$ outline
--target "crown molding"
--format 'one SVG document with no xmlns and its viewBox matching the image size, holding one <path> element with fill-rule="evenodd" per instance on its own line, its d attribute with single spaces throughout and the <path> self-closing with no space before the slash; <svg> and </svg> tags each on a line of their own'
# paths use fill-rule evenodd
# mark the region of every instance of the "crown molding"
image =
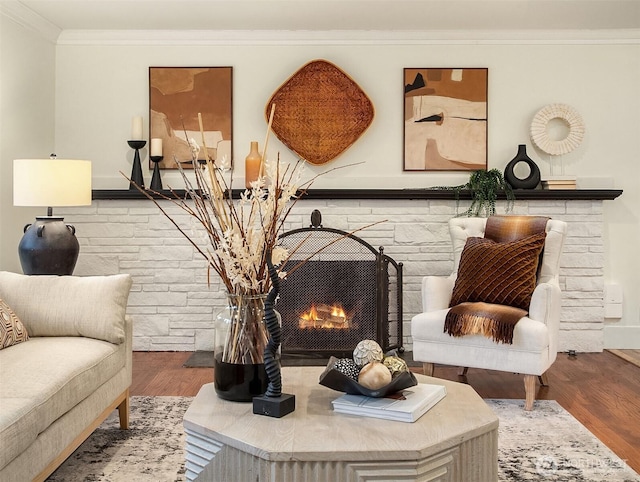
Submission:
<svg viewBox="0 0 640 482">
<path fill-rule="evenodd" d="M 60 45 L 126 45 L 155 46 L 262 45 L 493 45 L 537 45 L 640 44 L 640 29 L 620 29 L 618 30 L 525 30 L 503 31 L 492 30 L 464 31 L 389 31 L 379 30 L 361 31 L 341 30 L 319 31 L 233 30 L 66 30 L 61 32 L 56 43 Z"/>
<path fill-rule="evenodd" d="M 0 13 L 23 27 L 31 31 L 36 33 L 48 41 L 55 44 L 58 40 L 59 35 L 63 31 L 58 27 L 31 10 L 18 1 L 7 1 L 3 0 L 0 4 Z"/>
</svg>

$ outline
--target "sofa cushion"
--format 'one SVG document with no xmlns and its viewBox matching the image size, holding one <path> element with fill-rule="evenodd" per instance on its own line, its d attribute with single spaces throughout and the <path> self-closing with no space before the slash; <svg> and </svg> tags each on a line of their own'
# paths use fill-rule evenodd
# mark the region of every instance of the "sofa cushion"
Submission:
<svg viewBox="0 0 640 482">
<path fill-rule="evenodd" d="M 23 323 L 32 337 L 43 336 L 84 336 L 115 343 L 122 343 L 125 337 L 124 320 L 131 282 L 130 276 L 126 274 L 103 276 L 80 277 L 72 276 L 29 276 L 6 272 L 0 272 L 0 298 L 5 299 Z"/>
<path fill-rule="evenodd" d="M 459 267 L 450 305 L 454 306 L 464 302 L 481 302 L 506 305 L 528 310 L 532 294 L 536 284 L 536 275 L 540 254 L 543 249 L 546 233 L 542 232 L 513 242 L 497 243 L 489 239 L 476 237 L 468 238 L 461 255 Z"/>
<path fill-rule="evenodd" d="M 118 345 L 90 338 L 78 337 L 32 337 L 28 343 L 19 344 L 1 352 L 0 371 L 0 396 L 2 409 L 0 415 L 0 469 L 33 443 L 39 434 L 50 426 L 54 421 L 74 407 L 126 366 L 126 347 L 124 343 Z"/>
<path fill-rule="evenodd" d="M 0 349 L 8 347 L 28 340 L 29 338 L 27 331 L 20 320 L 6 302 L 0 297 Z"/>
</svg>

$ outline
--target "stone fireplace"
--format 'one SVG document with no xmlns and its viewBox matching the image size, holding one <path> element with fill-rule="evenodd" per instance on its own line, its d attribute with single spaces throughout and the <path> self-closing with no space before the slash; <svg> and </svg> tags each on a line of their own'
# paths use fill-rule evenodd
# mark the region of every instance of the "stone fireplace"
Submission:
<svg viewBox="0 0 640 482">
<path fill-rule="evenodd" d="M 75 275 L 131 273 L 134 283 L 129 299 L 128 313 L 134 319 L 134 351 L 207 351 L 213 348 L 213 318 L 227 303 L 225 289 L 216 277 L 208 275 L 203 261 L 153 204 L 135 192 L 116 190 L 112 191 L 94 191 L 93 206 L 58 208 L 59 214 L 74 222 L 81 250 Z M 408 352 L 412 350 L 410 319 L 422 310 L 421 283 L 423 275 L 449 276 L 454 262 L 447 222 L 459 209 L 451 191 L 403 190 L 311 192 L 294 207 L 283 229 L 287 231 L 309 226 L 309 212 L 321 208 L 325 225 L 349 232 L 374 222 L 386 221 L 356 233 L 372 246 L 385 246 L 384 253 L 403 263 L 402 277 L 403 345 Z M 597 190 L 548 191 L 533 190 L 517 193 L 513 214 L 546 215 L 569 222 L 568 234 L 561 259 L 560 281 L 562 293 L 559 351 L 597 352 L 603 350 L 604 304 L 604 205 L 619 196 L 621 191 Z M 177 216 L 181 212 L 167 201 L 162 207 Z M 504 201 L 498 201 L 497 212 L 504 213 Z M 462 199 L 459 208 L 464 211 L 468 201 Z M 295 271 L 289 280 L 299 278 Z"/>
<path fill-rule="evenodd" d="M 403 339 L 402 282 L 402 264 L 385 255 L 382 246 L 377 250 L 361 238 L 341 230 L 322 227 L 320 211 L 315 210 L 312 215 L 312 224 L 307 228 L 296 229 L 283 233 L 280 238 L 282 243 L 293 254 L 283 268 L 288 274 L 286 282 L 282 284 L 277 308 L 282 317 L 282 356 L 307 357 L 350 356 L 357 343 L 364 339 L 375 339 L 385 351 L 396 349 L 402 350 Z"/>
</svg>

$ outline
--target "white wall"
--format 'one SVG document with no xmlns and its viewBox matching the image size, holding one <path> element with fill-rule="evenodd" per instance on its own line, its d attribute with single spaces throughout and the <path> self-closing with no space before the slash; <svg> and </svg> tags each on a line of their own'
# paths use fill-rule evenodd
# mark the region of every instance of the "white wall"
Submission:
<svg viewBox="0 0 640 482">
<path fill-rule="evenodd" d="M 12 208 L 12 159 L 48 156 L 54 149 L 54 123 L 55 45 L 28 28 L 15 22 L 4 15 L 0 15 L 0 205 L 0 269 L 20 272 L 20 266 L 17 255 L 17 248 L 25 224 L 33 222 L 36 215 L 47 214 L 42 209 L 26 208 Z"/>
<path fill-rule="evenodd" d="M 117 172 L 131 173 L 132 152 L 125 143 L 130 134 L 131 116 L 148 114 L 148 66 L 234 66 L 234 154 L 239 182 L 250 140 L 263 140 L 265 132 L 264 106 L 277 87 L 306 62 L 320 57 L 333 62 L 353 78 L 371 98 L 377 112 L 373 123 L 361 139 L 327 168 L 365 161 L 365 163 L 321 176 L 314 187 L 416 187 L 463 183 L 467 175 L 448 173 L 402 173 L 402 68 L 407 67 L 489 67 L 489 167 L 502 169 L 515 154 L 518 144 L 527 143 L 530 156 L 539 163 L 544 176 L 550 165 L 532 146 L 527 132 L 534 112 L 550 102 L 571 104 L 582 114 L 588 131 L 582 146 L 562 159 L 568 174 L 577 174 L 579 186 L 624 189 L 624 194 L 616 200 L 604 202 L 605 282 L 621 284 L 624 290 L 624 312 L 622 320 L 610 320 L 606 337 L 608 346 L 640 348 L 640 263 L 634 246 L 640 238 L 637 208 L 640 204 L 640 167 L 637 144 L 640 128 L 640 42 L 637 36 L 625 41 L 614 41 L 609 35 L 601 40 L 539 41 L 478 40 L 471 38 L 461 41 L 395 41 L 392 33 L 364 40 L 355 36 L 328 34 L 325 40 L 308 41 L 295 34 L 280 33 L 279 40 L 258 41 L 250 31 L 242 41 L 182 41 L 169 32 L 163 35 L 138 33 L 129 37 L 89 36 L 81 32 L 59 38 L 56 62 L 56 86 L 55 149 L 62 156 L 93 159 L 94 188 L 127 188 L 127 183 Z M 279 152 L 286 161 L 295 157 L 272 137 L 269 156 Z M 174 178 L 165 174 L 165 185 L 181 186 Z"/>
</svg>

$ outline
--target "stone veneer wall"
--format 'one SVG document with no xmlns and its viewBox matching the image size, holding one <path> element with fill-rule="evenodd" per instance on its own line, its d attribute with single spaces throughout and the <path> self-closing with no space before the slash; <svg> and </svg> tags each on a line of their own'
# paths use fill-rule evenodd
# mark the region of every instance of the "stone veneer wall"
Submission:
<svg viewBox="0 0 640 482">
<path fill-rule="evenodd" d="M 226 299 L 215 274 L 211 272 L 211 284 L 207 287 L 207 273 L 204 262 L 188 243 L 149 200 L 95 200 L 91 207 L 57 209 L 56 214 L 66 216 L 66 222 L 74 224 L 82 248 L 75 275 L 130 273 L 134 282 L 127 312 L 134 318 L 134 351 L 188 351 L 213 349 L 213 318 L 225 305 Z M 387 221 L 357 234 L 375 247 L 384 246 L 386 254 L 404 263 L 404 324 L 405 348 L 411 349 L 410 319 L 421 310 L 420 286 L 423 275 L 449 275 L 452 268 L 452 254 L 447 222 L 456 212 L 455 200 L 341 200 L 331 201 L 301 200 L 288 218 L 286 229 L 309 226 L 312 209 L 320 209 L 323 215 L 323 226 L 349 231 L 381 219 Z M 602 351 L 604 318 L 604 259 L 602 201 L 578 200 L 556 201 L 517 201 L 512 214 L 546 215 L 568 222 L 568 235 L 561 261 L 560 283 L 563 292 L 561 322 L 560 351 Z M 168 210 L 185 226 L 190 226 L 190 218 L 165 201 Z M 498 203 L 498 213 L 504 213 L 504 204 Z"/>
</svg>

